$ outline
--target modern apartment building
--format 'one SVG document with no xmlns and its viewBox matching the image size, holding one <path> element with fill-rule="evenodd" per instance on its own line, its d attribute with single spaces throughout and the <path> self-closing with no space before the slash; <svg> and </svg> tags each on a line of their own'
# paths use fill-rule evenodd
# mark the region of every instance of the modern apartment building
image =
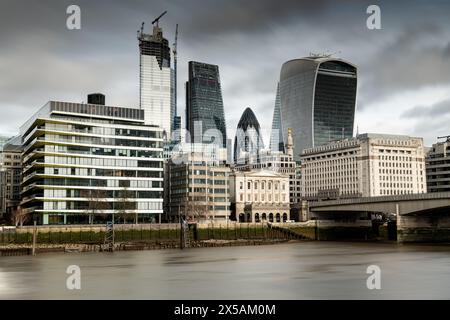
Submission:
<svg viewBox="0 0 450 320">
<path fill-rule="evenodd" d="M 11 218 L 12 215 L 17 208 L 20 202 L 21 190 L 21 176 L 22 172 L 21 153 L 22 153 L 21 136 L 8 139 L 0 148 L 0 218 Z"/>
<path fill-rule="evenodd" d="M 321 56 L 317 55 L 289 61 L 283 64 L 280 75 L 280 81 L 279 85 L 281 109 L 281 122 L 285 128 L 292 128 L 298 154 L 294 158 L 298 161 L 300 153 L 305 149 L 319 146 L 332 141 L 353 137 L 353 130 L 356 105 L 357 83 L 357 67 L 346 61 L 328 56 Z M 287 139 L 287 132 L 283 131 L 284 143 Z"/>
<path fill-rule="evenodd" d="M 23 159 L 22 208 L 41 224 L 62 224 L 103 223 L 112 219 L 113 214 L 116 221 L 150 222 L 158 220 L 163 212 L 163 148 L 162 129 L 144 124 L 144 110 L 101 105 L 51 101 L 44 106 L 21 127 L 21 134 L 23 138 Z"/>
<path fill-rule="evenodd" d="M 427 192 L 446 192 L 450 191 L 450 137 L 446 137 L 446 141 L 437 143 L 432 146 L 428 152 L 426 156 L 426 165 L 427 187 Z"/>
<path fill-rule="evenodd" d="M 202 152 L 183 152 L 177 155 L 173 155 L 168 164 L 169 174 L 167 178 L 169 183 L 167 187 L 170 190 L 169 197 L 166 202 L 170 220 L 177 222 L 180 216 L 185 217 L 192 221 L 204 222 L 209 221 L 227 221 L 230 217 L 231 213 L 230 206 L 230 179 L 231 169 L 225 162 L 219 161 L 214 161 L 207 155 Z"/>
<path fill-rule="evenodd" d="M 399 135 L 373 134 L 361 134 L 355 138 L 332 142 L 328 144 L 304 150 L 301 155 L 302 187 L 302 195 L 308 199 L 326 199 L 393 195 L 426 193 L 426 178 L 423 139 Z"/>
<path fill-rule="evenodd" d="M 250 171 L 237 171 L 233 172 L 230 180 L 231 194 L 231 200 L 233 204 L 233 217 L 236 221 L 257 223 L 262 221 L 277 222 L 284 222 L 290 219 L 289 186 L 289 176 L 269 170 L 252 170 Z"/>
</svg>

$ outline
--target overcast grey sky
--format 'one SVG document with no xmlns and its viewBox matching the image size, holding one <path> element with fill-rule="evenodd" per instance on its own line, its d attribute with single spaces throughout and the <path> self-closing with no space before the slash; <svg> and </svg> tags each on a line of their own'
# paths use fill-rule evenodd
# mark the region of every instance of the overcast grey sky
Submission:
<svg viewBox="0 0 450 320">
<path fill-rule="evenodd" d="M 360 132 L 396 133 L 423 136 L 427 145 L 431 145 L 438 135 L 450 134 L 450 1 L 358 1 L 222 0 L 179 0 L 173 1 L 131 0 L 127 1 L 111 0 L 82 1 L 48 0 L 27 1 L 21 0 L 0 0 L 0 134 L 13 135 L 32 113 L 49 100 L 86 101 L 86 95 L 91 92 L 104 92 L 109 105 L 138 106 L 139 62 L 136 34 L 142 21 L 146 21 L 146 31 L 150 31 L 151 21 L 165 10 L 169 11 L 160 22 L 166 38 L 173 43 L 175 26 L 179 23 L 179 65 L 178 110 L 184 115 L 184 83 L 187 77 L 187 64 L 190 59 L 219 65 L 220 69 L 227 126 L 231 139 L 240 116 L 247 106 L 253 109 L 263 129 L 266 144 L 271 125 L 276 86 L 281 66 L 287 60 L 307 56 L 311 52 L 327 52 L 356 64 L 359 68 L 358 104 L 356 123 Z M 82 30 L 66 30 L 66 9 L 71 3 L 81 6 Z M 382 30 L 369 30 L 366 26 L 366 9 L 371 3 L 381 6 Z"/>
</svg>

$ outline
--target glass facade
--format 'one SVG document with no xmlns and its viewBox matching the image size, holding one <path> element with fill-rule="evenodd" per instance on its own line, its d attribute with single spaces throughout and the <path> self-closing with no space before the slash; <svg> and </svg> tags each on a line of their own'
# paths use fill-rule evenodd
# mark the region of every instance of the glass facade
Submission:
<svg viewBox="0 0 450 320">
<path fill-rule="evenodd" d="M 221 88 L 219 70 L 218 66 L 209 64 L 191 61 L 189 64 L 189 80 L 186 86 L 186 127 L 191 135 L 191 141 L 194 141 L 194 135 L 201 135 L 203 141 L 197 141 L 195 142 L 207 143 L 214 140 L 217 135 L 221 135 L 221 145 L 225 148 L 227 143 L 224 110 Z M 198 125 L 201 125 L 201 132 L 194 132 L 199 129 Z"/>
<path fill-rule="evenodd" d="M 260 126 L 258 121 L 255 115 L 251 109 L 247 108 L 244 112 L 238 124 L 237 129 L 234 146 L 234 160 L 235 164 L 260 163 L 260 150 L 262 150 L 264 146 L 261 134 L 260 133 Z"/>
<path fill-rule="evenodd" d="M 140 107 L 144 112 L 145 123 L 149 125 L 156 125 L 163 129 L 167 138 L 170 139 L 176 113 L 174 73 L 170 66 L 170 50 L 167 39 L 163 39 L 162 29 L 154 25 L 152 36 L 141 32 L 138 36 L 140 52 Z"/>
<path fill-rule="evenodd" d="M 292 129 L 296 149 L 295 160 L 299 160 L 299 154 L 305 149 L 324 144 L 330 141 L 352 137 L 353 133 L 357 86 L 357 68 L 351 64 L 342 60 L 325 57 L 309 57 L 289 61 L 284 64 L 281 71 L 280 80 L 281 121 L 284 127 Z M 287 132 L 283 132 L 283 142 L 287 142 Z"/>
<path fill-rule="evenodd" d="M 279 151 L 284 153 L 285 151 L 283 139 L 283 128 L 281 118 L 281 107 L 280 92 L 279 83 L 277 86 L 277 90 L 275 103 L 273 117 L 271 134 L 270 139 L 270 150 L 275 152 Z"/>
<path fill-rule="evenodd" d="M 41 224 L 64 223 L 103 223 L 112 218 L 131 221 L 140 221 L 162 213 L 163 197 L 163 160 L 162 155 L 163 135 L 161 129 L 143 124 L 143 110 L 118 108 L 121 119 L 104 116 L 111 107 L 96 105 L 95 112 L 89 111 L 90 105 L 51 102 L 43 108 L 50 113 L 38 112 L 38 116 L 34 117 L 29 127 L 23 127 L 24 139 L 22 197 L 21 205 L 25 211 L 34 215 Z"/>
</svg>

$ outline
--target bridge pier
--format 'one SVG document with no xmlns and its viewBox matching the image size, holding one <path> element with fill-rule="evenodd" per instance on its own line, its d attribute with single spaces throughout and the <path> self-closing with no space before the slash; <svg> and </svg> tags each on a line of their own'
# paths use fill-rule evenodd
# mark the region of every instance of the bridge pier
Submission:
<svg viewBox="0 0 450 320">
<path fill-rule="evenodd" d="M 397 238 L 399 243 L 418 242 L 426 242 L 430 243 L 435 242 L 450 242 L 450 213 L 441 213 L 443 214 L 423 215 L 397 215 Z"/>
</svg>

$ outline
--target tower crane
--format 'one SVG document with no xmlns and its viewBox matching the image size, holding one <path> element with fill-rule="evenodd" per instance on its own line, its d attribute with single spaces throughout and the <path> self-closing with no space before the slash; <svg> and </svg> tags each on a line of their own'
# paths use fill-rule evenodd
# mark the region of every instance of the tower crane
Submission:
<svg viewBox="0 0 450 320">
<path fill-rule="evenodd" d="M 153 21 L 152 24 L 153 26 L 156 22 L 156 26 L 159 27 L 159 20 L 168 12 L 166 11 L 165 11 Z"/>
</svg>

